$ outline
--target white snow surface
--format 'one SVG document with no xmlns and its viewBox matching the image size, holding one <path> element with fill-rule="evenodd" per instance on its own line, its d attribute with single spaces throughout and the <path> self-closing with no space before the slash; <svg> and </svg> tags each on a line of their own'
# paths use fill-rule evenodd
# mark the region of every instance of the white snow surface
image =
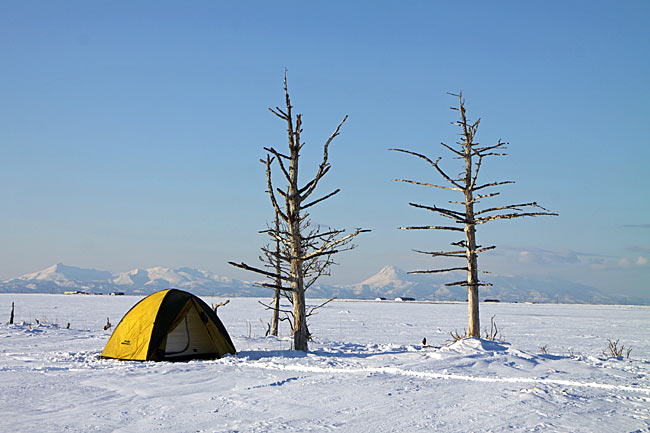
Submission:
<svg viewBox="0 0 650 433">
<path fill-rule="evenodd" d="M 114 325 L 141 297 L 81 296 L 0 293 L 0 432 L 324 432 L 504 432 L 650 432 L 650 308 L 634 306 L 525 304 L 481 304 L 483 325 L 493 316 L 503 335 L 504 341 L 469 339 L 445 345 L 451 330 L 464 330 L 467 305 L 463 303 L 413 303 L 332 301 L 309 321 L 313 337 L 308 354 L 293 352 L 286 327 L 279 338 L 263 336 L 270 314 L 253 298 L 235 298 L 217 311 L 238 349 L 238 355 L 215 360 L 179 363 L 125 362 L 98 358 L 113 329 L 102 330 L 108 316 Z M 633 347 L 629 358 L 609 358 L 603 355 L 608 340 L 621 338 L 619 344 Z M 15 302 L 15 325 L 7 324 L 11 303 Z M 204 298 L 210 304 L 224 299 Z M 430 348 L 420 344 L 424 336 Z"/>
</svg>

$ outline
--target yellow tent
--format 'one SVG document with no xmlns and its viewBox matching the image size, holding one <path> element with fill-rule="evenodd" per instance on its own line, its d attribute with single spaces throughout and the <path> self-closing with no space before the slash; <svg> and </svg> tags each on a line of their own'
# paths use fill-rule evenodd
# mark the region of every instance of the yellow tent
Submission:
<svg viewBox="0 0 650 433">
<path fill-rule="evenodd" d="M 185 291 L 174 289 L 166 289 L 148 296 L 136 304 L 122 319 L 115 329 L 102 353 L 101 358 L 146 361 L 177 361 L 199 358 L 208 359 L 218 358 L 227 354 L 236 354 L 236 350 L 225 328 L 213 310 L 199 298 Z"/>
</svg>

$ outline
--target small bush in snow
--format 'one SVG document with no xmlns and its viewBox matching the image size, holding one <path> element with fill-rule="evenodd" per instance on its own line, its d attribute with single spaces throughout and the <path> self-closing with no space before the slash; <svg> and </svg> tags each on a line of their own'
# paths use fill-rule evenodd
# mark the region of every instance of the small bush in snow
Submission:
<svg viewBox="0 0 650 433">
<path fill-rule="evenodd" d="M 495 316 L 492 316 L 490 322 L 490 328 L 488 331 L 487 327 L 484 331 L 484 339 L 493 341 L 498 340 L 500 341 L 503 340 L 502 335 L 500 338 L 498 328 L 494 319 Z"/>
<path fill-rule="evenodd" d="M 608 347 L 603 353 L 606 357 L 610 357 L 623 358 L 623 352 L 628 359 L 632 349 L 631 347 L 625 347 L 622 343 L 619 347 L 619 339 L 613 341 L 608 339 Z"/>
<path fill-rule="evenodd" d="M 464 329 L 462 334 L 461 334 L 456 330 L 450 332 L 450 339 L 446 341 L 450 344 L 454 343 L 465 338 L 466 338 L 466 330 Z"/>
</svg>

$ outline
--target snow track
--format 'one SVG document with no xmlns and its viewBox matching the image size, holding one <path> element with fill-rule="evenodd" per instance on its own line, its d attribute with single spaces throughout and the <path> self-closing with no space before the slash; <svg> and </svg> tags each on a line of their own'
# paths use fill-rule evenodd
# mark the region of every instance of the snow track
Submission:
<svg viewBox="0 0 650 433">
<path fill-rule="evenodd" d="M 298 365 L 291 365 L 263 362 L 244 362 L 241 366 L 263 369 L 284 371 L 300 373 L 347 374 L 359 374 L 363 375 L 376 374 L 384 374 L 398 376 L 406 376 L 429 379 L 456 380 L 474 382 L 497 383 L 534 384 L 557 385 L 571 387 L 583 387 L 609 390 L 618 392 L 622 391 L 640 393 L 650 395 L 650 388 L 639 387 L 567 380 L 555 379 L 511 377 L 479 377 L 466 375 L 437 373 L 429 371 L 416 371 L 403 369 L 395 367 L 369 367 L 359 368 L 349 367 L 345 368 Z"/>
</svg>

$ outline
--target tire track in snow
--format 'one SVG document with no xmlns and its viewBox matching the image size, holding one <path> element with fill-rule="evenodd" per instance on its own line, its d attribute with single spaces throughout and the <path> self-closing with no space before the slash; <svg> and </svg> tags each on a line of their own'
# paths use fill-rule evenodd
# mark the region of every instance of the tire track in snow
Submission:
<svg viewBox="0 0 650 433">
<path fill-rule="evenodd" d="M 406 370 L 395 367 L 373 367 L 355 368 L 327 367 L 296 365 L 286 365 L 271 363 L 252 363 L 245 362 L 242 366 L 264 369 L 283 371 L 340 374 L 367 374 L 372 373 L 416 377 L 426 379 L 434 379 L 461 380 L 471 382 L 496 383 L 541 384 L 546 384 L 577 387 L 603 389 L 613 391 L 625 391 L 645 394 L 650 395 L 650 388 L 639 387 L 623 385 L 616 385 L 593 382 L 583 382 L 559 379 L 531 378 L 497 377 L 481 377 L 456 374 L 437 373 L 425 371 Z"/>
</svg>

